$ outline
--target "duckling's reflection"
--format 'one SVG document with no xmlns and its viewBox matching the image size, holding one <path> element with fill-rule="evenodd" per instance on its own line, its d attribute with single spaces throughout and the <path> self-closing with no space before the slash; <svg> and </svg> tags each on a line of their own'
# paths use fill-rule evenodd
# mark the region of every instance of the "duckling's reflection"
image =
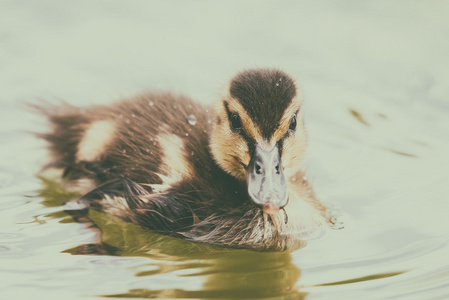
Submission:
<svg viewBox="0 0 449 300">
<path fill-rule="evenodd" d="M 90 227 L 98 229 L 102 234 L 102 243 L 85 245 L 65 251 L 74 254 L 113 254 L 123 256 L 142 256 L 164 262 L 147 265 L 151 270 L 137 272 L 136 277 L 151 276 L 176 271 L 182 271 L 185 277 L 196 277 L 195 282 L 199 277 L 203 282 L 201 290 L 165 289 L 134 289 L 121 294 L 103 295 L 104 297 L 131 298 L 200 298 L 204 299 L 231 298 L 291 297 L 295 299 L 304 299 L 306 293 L 299 292 L 296 286 L 300 273 L 299 268 L 292 263 L 292 258 L 289 253 L 277 252 L 256 252 L 239 249 L 225 249 L 192 243 L 181 239 L 160 235 L 137 226 L 119 221 L 106 214 L 90 210 L 82 221 L 90 220 Z M 80 222 L 80 216 L 76 217 Z"/>
<path fill-rule="evenodd" d="M 98 240 L 64 251 L 76 255 L 96 254 L 101 255 L 141 256 L 150 258 L 154 263 L 147 265 L 148 270 L 139 271 L 136 276 L 140 277 L 153 276 L 176 271 L 183 272 L 183 277 L 193 277 L 192 281 L 202 281 L 202 286 L 200 290 L 188 290 L 176 288 L 164 289 L 133 289 L 121 294 L 102 295 L 106 297 L 119 298 L 180 298 L 185 299 L 192 298 L 211 299 L 285 297 L 295 299 L 304 299 L 306 293 L 298 291 L 296 284 L 300 276 L 300 269 L 293 264 L 291 254 L 283 252 L 257 252 L 239 249 L 226 249 L 197 244 L 181 239 L 161 235 L 132 224 L 119 221 L 110 215 L 92 210 L 83 209 L 52 213 L 46 216 L 61 219 L 60 222 L 78 222 L 86 224 L 88 228 L 98 233 Z M 76 198 L 76 194 L 68 192 L 57 182 L 43 179 L 44 188 L 40 192 L 39 196 L 43 197 L 42 204 L 47 207 L 61 206 L 63 202 Z"/>
</svg>

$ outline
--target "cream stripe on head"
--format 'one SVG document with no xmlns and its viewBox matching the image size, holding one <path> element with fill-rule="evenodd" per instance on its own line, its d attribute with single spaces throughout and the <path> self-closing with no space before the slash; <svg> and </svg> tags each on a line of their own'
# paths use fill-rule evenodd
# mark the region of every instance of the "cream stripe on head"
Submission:
<svg viewBox="0 0 449 300">
<path fill-rule="evenodd" d="M 302 97 L 295 97 L 290 104 L 285 110 L 279 123 L 279 125 L 271 137 L 269 141 L 265 140 L 262 136 L 260 129 L 248 114 L 239 101 L 229 96 L 226 100 L 228 107 L 231 112 L 235 112 L 239 115 L 244 129 L 246 133 L 250 137 L 254 139 L 264 150 L 268 151 L 273 148 L 278 141 L 286 134 L 289 128 L 292 117 L 296 114 L 297 121 L 298 123 L 298 127 L 302 126 L 302 116 L 303 116 L 301 108 L 302 102 Z"/>
<path fill-rule="evenodd" d="M 296 114 L 297 123 L 300 128 L 303 117 L 301 106 L 302 104 L 302 98 L 296 96 L 292 101 L 288 107 L 285 110 L 281 119 L 278 127 L 270 139 L 270 143 L 275 143 L 281 139 L 285 135 L 289 128 L 292 117 Z"/>
<path fill-rule="evenodd" d="M 257 126 L 248 114 L 239 101 L 231 97 L 229 97 L 225 100 L 227 104 L 228 102 L 228 108 L 232 114 L 234 112 L 238 114 L 241 120 L 244 129 L 247 134 L 256 141 L 262 141 L 262 136 L 258 126 Z"/>
</svg>

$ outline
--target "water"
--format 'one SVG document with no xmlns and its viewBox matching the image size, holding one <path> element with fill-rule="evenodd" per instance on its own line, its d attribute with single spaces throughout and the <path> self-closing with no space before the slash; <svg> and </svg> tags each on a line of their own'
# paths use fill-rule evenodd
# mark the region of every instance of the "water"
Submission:
<svg viewBox="0 0 449 300">
<path fill-rule="evenodd" d="M 0 121 L 0 299 L 96 299 L 100 296 L 130 298 L 226 299 L 230 298 L 311 299 L 449 299 L 449 189 L 448 184 L 449 154 L 449 75 L 448 4 L 444 2 L 294 2 L 228 2 L 219 4 L 202 1 L 193 3 L 136 1 L 131 4 L 120 1 L 81 1 L 70 3 L 49 0 L 36 5 L 31 1 L 2 1 L 0 37 L 1 84 Z M 202 102 L 213 103 L 230 76 L 243 68 L 256 66 L 280 67 L 299 80 L 305 91 L 305 113 L 309 144 L 305 167 L 319 198 L 340 212 L 345 225 L 343 230 L 332 230 L 294 253 L 259 253 L 202 246 L 152 233 L 94 211 L 88 213 L 95 226 L 74 222 L 75 217 L 63 212 L 60 204 L 77 196 L 61 188 L 58 182 L 36 176 L 46 160 L 45 144 L 26 131 L 45 131 L 45 122 L 19 105 L 21 101 L 62 98 L 73 104 L 105 103 L 149 89 L 166 89 L 187 94 Z"/>
<path fill-rule="evenodd" d="M 193 126 L 196 125 L 196 117 L 193 115 L 189 115 L 188 118 L 188 123 Z"/>
</svg>

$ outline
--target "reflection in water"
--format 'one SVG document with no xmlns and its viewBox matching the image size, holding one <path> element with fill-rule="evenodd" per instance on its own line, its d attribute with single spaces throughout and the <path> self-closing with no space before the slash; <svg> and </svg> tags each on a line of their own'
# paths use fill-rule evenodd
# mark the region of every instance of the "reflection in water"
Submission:
<svg viewBox="0 0 449 300">
<path fill-rule="evenodd" d="M 288 296 L 297 299 L 303 299 L 306 294 L 297 290 L 296 285 L 300 275 L 300 269 L 292 263 L 292 258 L 289 253 L 277 252 L 257 252 L 240 249 L 226 249 L 205 245 L 197 244 L 177 238 L 161 235 L 135 225 L 121 221 L 104 213 L 88 209 L 76 211 L 50 213 L 46 217 L 60 218 L 64 222 L 83 222 L 90 228 L 100 233 L 101 239 L 92 243 L 82 245 L 63 251 L 76 255 L 86 255 L 90 254 L 101 255 L 138 256 L 150 258 L 152 262 L 144 267 L 149 270 L 138 271 L 134 276 L 139 277 L 156 276 L 169 273 L 182 273 L 181 277 L 195 277 L 195 281 L 202 281 L 201 289 L 191 290 L 175 288 L 161 289 L 142 288 L 130 290 L 121 294 L 101 295 L 105 297 L 127 298 L 243 298 Z M 40 194 L 46 199 L 42 202 L 45 206 L 52 207 L 74 198 L 77 195 L 66 191 L 56 182 L 43 178 L 44 188 Z"/>
<path fill-rule="evenodd" d="M 135 265 L 110 267 L 126 283 L 122 286 L 105 287 L 88 294 L 111 298 L 160 298 L 183 299 L 253 299 L 257 298 L 312 299 L 325 295 L 329 298 L 348 299 L 344 295 L 354 296 L 353 299 L 365 299 L 361 294 L 370 293 L 386 284 L 390 284 L 385 293 L 404 294 L 413 288 L 419 291 L 413 282 L 421 279 L 429 281 L 433 288 L 432 294 L 444 293 L 445 289 L 439 286 L 442 280 L 447 280 L 447 274 L 444 265 L 441 272 L 435 274 L 440 278 L 436 283 L 432 274 L 409 273 L 408 269 L 417 256 L 438 255 L 447 249 L 446 242 L 437 249 L 433 241 L 418 243 L 418 249 L 398 249 L 398 252 L 388 252 L 383 256 L 377 256 L 320 267 L 308 267 L 302 264 L 303 277 L 299 286 L 300 271 L 289 253 L 269 252 L 256 252 L 240 249 L 225 249 L 206 245 L 196 244 L 180 239 L 161 235 L 132 224 L 120 221 L 104 213 L 86 209 L 63 212 L 61 206 L 66 201 L 76 199 L 77 195 L 64 189 L 60 183 L 46 179 L 42 179 L 44 187 L 40 194 L 47 213 L 43 215 L 32 215 L 42 220 L 58 220 L 62 223 L 78 222 L 99 233 L 87 243 L 62 251 L 74 255 L 102 255 L 117 259 L 123 257 L 146 258 Z M 65 271 L 57 270 L 56 275 L 72 276 Z M 96 276 L 96 272 L 82 274 L 82 276 Z M 325 258 L 321 256 L 315 258 L 320 262 Z M 73 277 L 78 275 L 75 267 Z M 392 244 L 387 236 L 387 244 Z M 353 272 L 361 268 L 363 272 Z M 339 273 L 329 277 L 334 272 Z M 315 276 L 316 280 L 309 280 Z M 89 284 L 83 281 L 83 285 Z"/>
<path fill-rule="evenodd" d="M 162 264 L 155 272 L 139 272 L 138 276 L 147 276 L 162 272 L 182 270 L 198 270 L 197 272 L 188 274 L 182 277 L 203 277 L 203 283 L 200 290 L 164 289 L 134 289 L 122 294 L 108 295 L 110 297 L 183 298 L 247 298 L 292 296 L 296 299 L 303 299 L 306 294 L 299 291 L 294 287 L 299 277 L 299 269 L 292 263 L 291 256 L 286 253 L 258 253 L 247 251 L 231 250 L 227 252 L 217 252 L 209 258 L 205 255 L 199 263 L 188 262 L 174 266 Z"/>
<path fill-rule="evenodd" d="M 386 278 L 399 275 L 405 273 L 403 272 L 390 272 L 388 273 L 384 273 L 366 276 L 361 277 L 352 279 L 335 282 L 324 283 L 322 284 L 318 284 L 315 286 L 325 286 L 340 285 L 353 283 L 366 281 L 378 279 Z"/>
</svg>

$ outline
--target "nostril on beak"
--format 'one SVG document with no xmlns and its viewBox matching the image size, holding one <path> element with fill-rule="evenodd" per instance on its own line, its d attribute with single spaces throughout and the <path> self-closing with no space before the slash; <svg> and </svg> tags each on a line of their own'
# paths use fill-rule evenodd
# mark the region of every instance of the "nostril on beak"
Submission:
<svg viewBox="0 0 449 300">
<path fill-rule="evenodd" d="M 261 167 L 260 163 L 256 162 L 255 168 L 256 172 L 256 174 L 260 174 L 262 173 L 261 171 L 262 167 Z"/>
<path fill-rule="evenodd" d="M 276 174 L 280 174 L 280 165 L 278 164 L 275 166 Z"/>
<path fill-rule="evenodd" d="M 288 193 L 286 183 L 283 172 L 280 154 L 278 148 L 276 147 L 267 152 L 257 146 L 249 164 L 247 170 L 247 181 L 248 193 L 252 201 L 256 204 L 263 207 L 268 205 L 273 208 L 279 209 L 286 205 L 288 198 Z"/>
</svg>

